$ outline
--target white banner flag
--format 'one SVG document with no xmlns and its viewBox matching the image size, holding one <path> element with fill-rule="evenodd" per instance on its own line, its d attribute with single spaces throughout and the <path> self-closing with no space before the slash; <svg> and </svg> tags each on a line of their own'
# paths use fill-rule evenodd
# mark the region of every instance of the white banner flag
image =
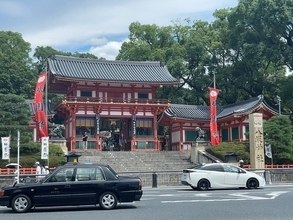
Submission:
<svg viewBox="0 0 293 220">
<path fill-rule="evenodd" d="M 49 137 L 42 137 L 41 140 L 41 159 L 48 159 L 49 153 Z"/>
<path fill-rule="evenodd" d="M 265 154 L 268 158 L 272 158 L 272 155 L 271 144 L 265 143 Z"/>
<path fill-rule="evenodd" d="M 10 137 L 1 137 L 2 143 L 2 159 L 5 160 L 9 160 L 10 158 Z"/>
</svg>

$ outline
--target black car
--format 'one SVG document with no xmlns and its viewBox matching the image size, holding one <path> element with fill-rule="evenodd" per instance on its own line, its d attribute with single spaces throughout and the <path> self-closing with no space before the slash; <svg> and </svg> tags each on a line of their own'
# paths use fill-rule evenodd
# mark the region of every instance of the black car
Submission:
<svg viewBox="0 0 293 220">
<path fill-rule="evenodd" d="M 6 206 L 12 208 L 15 212 L 22 213 L 29 211 L 32 207 L 59 206 L 90 205 L 98 205 L 103 209 L 113 209 L 120 203 L 138 201 L 141 199 L 143 193 L 141 180 L 137 177 L 131 177 L 119 176 L 109 165 L 91 164 L 68 164 L 57 168 L 51 173 L 44 177 L 40 182 L 32 183 L 21 183 L 3 187 L 0 191 L 0 206 Z"/>
</svg>

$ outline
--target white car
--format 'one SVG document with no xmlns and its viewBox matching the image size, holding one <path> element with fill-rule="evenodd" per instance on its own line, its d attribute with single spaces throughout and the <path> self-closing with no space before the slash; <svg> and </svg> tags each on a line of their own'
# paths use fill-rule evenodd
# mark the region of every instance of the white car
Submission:
<svg viewBox="0 0 293 220">
<path fill-rule="evenodd" d="M 189 169 L 184 169 L 182 174 L 181 183 L 184 185 L 189 185 L 192 189 L 203 190 L 207 190 L 211 188 L 217 189 L 224 188 L 245 188 L 254 189 L 265 186 L 265 179 L 259 175 L 253 172 L 246 171 L 246 170 L 231 164 L 221 163 L 210 163 L 212 164 L 198 165 Z"/>
</svg>

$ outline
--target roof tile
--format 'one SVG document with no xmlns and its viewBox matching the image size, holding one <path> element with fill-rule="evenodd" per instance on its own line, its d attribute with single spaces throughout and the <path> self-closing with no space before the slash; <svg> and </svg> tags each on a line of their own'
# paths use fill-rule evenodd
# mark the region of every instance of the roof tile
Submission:
<svg viewBox="0 0 293 220">
<path fill-rule="evenodd" d="M 180 82 L 170 74 L 166 67 L 159 62 L 152 61 L 148 62 L 146 61 L 142 62 L 132 61 L 112 61 L 93 59 L 71 57 L 55 55 L 48 58 L 48 69 L 54 76 L 58 78 L 77 79 L 83 79 L 97 81 L 120 82 L 128 82 L 165 84 L 177 84 Z"/>
</svg>

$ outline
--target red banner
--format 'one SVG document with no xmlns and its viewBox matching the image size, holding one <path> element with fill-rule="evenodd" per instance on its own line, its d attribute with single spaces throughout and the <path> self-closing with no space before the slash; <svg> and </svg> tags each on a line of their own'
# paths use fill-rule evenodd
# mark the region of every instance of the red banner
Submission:
<svg viewBox="0 0 293 220">
<path fill-rule="evenodd" d="M 47 73 L 45 72 L 41 74 L 40 73 L 35 89 L 34 98 L 34 102 L 35 114 L 37 125 L 37 129 L 39 136 L 39 138 L 48 136 L 48 132 L 47 119 L 46 113 L 45 111 L 43 99 L 44 89 L 46 85 L 46 81 Z"/>
<path fill-rule="evenodd" d="M 219 91 L 218 89 L 214 88 L 209 88 L 210 106 L 210 129 L 211 145 L 214 146 L 219 144 L 219 135 L 217 127 L 217 115 L 216 102 Z"/>
</svg>

